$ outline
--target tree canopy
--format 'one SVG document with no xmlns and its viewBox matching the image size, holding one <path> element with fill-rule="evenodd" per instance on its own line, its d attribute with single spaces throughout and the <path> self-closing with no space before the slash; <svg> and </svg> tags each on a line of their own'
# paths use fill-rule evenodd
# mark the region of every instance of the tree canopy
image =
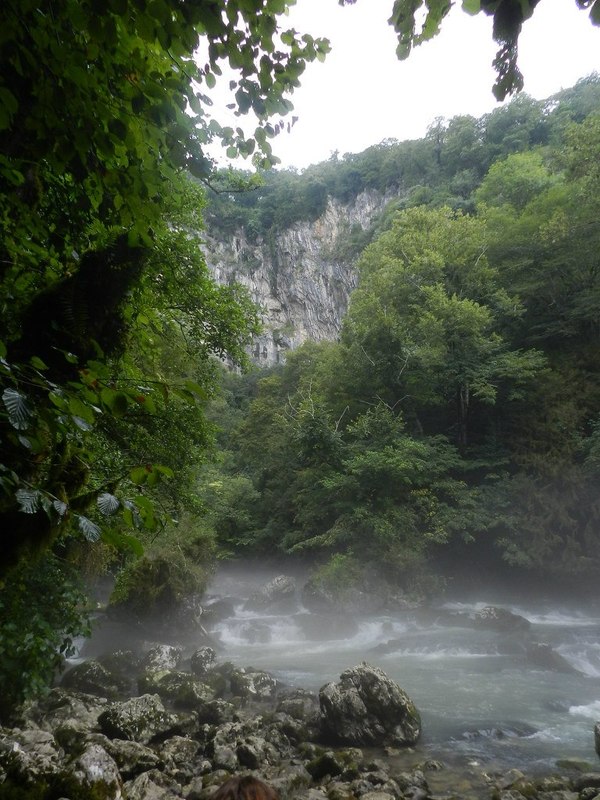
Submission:
<svg viewBox="0 0 600 800">
<path fill-rule="evenodd" d="M 181 1 L 177 0 L 66 0 L 9 2 L 0 11 L 0 266 L 0 442 L 0 576 L 12 575 L 19 585 L 43 586 L 54 576 L 72 574 L 51 559 L 83 558 L 81 544 L 97 553 L 141 552 L 143 539 L 198 508 L 193 499 L 194 471 L 204 458 L 213 438 L 203 410 L 215 387 L 216 357 L 246 364 L 245 345 L 258 326 L 257 310 L 239 286 L 216 286 L 206 267 L 201 244 L 203 189 L 214 167 L 207 146 L 219 141 L 230 157 L 242 154 L 264 169 L 274 161 L 270 141 L 281 128 L 306 62 L 326 56 L 328 43 L 284 26 L 288 0 Z M 55 665 L 61 632 L 72 636 L 78 626 L 73 616 L 76 592 L 65 589 L 62 612 L 39 606 L 28 630 L 6 616 L 24 619 L 25 592 L 13 592 L 0 607 L 0 625 L 40 645 L 28 668 L 33 679 L 24 685 L 19 660 L 3 660 L 2 693 L 14 700 L 43 683 Z M 224 126 L 212 113 L 210 93 L 219 80 L 227 81 L 239 127 Z M 188 545 L 202 558 L 197 540 Z M 253 120 L 247 132 L 241 124 L 244 118 Z"/>
</svg>

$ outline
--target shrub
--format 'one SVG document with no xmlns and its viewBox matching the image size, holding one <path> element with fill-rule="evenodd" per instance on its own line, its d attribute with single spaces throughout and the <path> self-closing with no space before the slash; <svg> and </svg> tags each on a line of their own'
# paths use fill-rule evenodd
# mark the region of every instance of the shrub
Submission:
<svg viewBox="0 0 600 800">
<path fill-rule="evenodd" d="M 89 624 L 85 607 L 85 594 L 75 571 L 54 554 L 48 553 L 35 562 L 22 562 L 10 572 L 0 592 L 0 718 L 5 719 L 23 701 L 41 693 L 49 687 L 56 672 L 62 667 L 64 658 L 74 653 L 74 637 L 89 634 Z"/>
</svg>

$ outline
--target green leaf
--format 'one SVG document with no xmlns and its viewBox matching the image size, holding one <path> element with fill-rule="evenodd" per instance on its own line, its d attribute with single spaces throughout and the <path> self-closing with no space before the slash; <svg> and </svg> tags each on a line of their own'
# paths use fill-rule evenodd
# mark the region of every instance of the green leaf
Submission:
<svg viewBox="0 0 600 800">
<path fill-rule="evenodd" d="M 47 395 L 49 399 L 52 404 L 62 411 L 66 411 L 68 408 L 68 403 L 65 397 L 55 392 L 51 392 Z"/>
<path fill-rule="evenodd" d="M 462 10 L 471 15 L 477 14 L 481 9 L 481 0 L 462 0 Z"/>
<path fill-rule="evenodd" d="M 89 425 L 93 425 L 95 418 L 93 410 L 90 405 L 87 404 L 75 397 L 69 399 L 68 405 L 70 413 L 75 417 L 82 419 Z"/>
<path fill-rule="evenodd" d="M 41 371 L 47 370 L 49 368 L 42 359 L 36 356 L 32 356 L 30 360 L 31 365 L 35 368 Z"/>
<path fill-rule="evenodd" d="M 100 391 L 100 398 L 102 402 L 111 412 L 116 417 L 121 417 L 127 412 L 129 405 L 129 397 L 123 392 L 105 387 Z"/>
<path fill-rule="evenodd" d="M 151 466 L 149 469 L 145 466 L 139 466 L 131 470 L 129 474 L 130 479 L 134 484 L 139 485 L 143 485 L 147 480 L 151 470 Z"/>
<path fill-rule="evenodd" d="M 136 537 L 111 529 L 103 529 L 101 533 L 101 537 L 104 542 L 112 546 L 119 551 L 129 551 L 138 557 L 142 556 L 144 552 L 144 548 L 142 544 Z M 129 511 L 130 515 L 133 512 Z"/>
<path fill-rule="evenodd" d="M 185 388 L 190 392 L 196 395 L 201 399 L 206 400 L 208 396 L 206 389 L 199 384 L 193 381 L 188 380 L 184 382 Z"/>
</svg>

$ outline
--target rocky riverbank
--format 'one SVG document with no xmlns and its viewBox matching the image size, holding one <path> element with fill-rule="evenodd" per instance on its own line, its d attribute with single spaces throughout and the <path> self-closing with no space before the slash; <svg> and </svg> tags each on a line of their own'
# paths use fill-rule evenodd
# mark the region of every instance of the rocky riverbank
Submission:
<svg viewBox="0 0 600 800">
<path fill-rule="evenodd" d="M 180 647 L 159 644 L 144 652 L 118 651 L 78 664 L 45 699 L 22 709 L 10 728 L 0 728 L 0 798 L 51 800 L 206 800 L 229 774 L 250 771 L 277 788 L 283 798 L 302 800 L 424 800 L 428 798 L 492 798 L 499 800 L 588 800 L 600 794 L 600 775 L 591 766 L 566 762 L 559 767 L 557 775 L 528 777 L 516 770 L 495 773 L 473 764 L 458 766 L 422 758 L 414 747 L 421 733 L 420 716 L 407 694 L 380 670 L 364 663 L 345 671 L 338 681 L 325 685 L 318 694 L 283 686 L 267 672 L 217 662 L 213 648 L 201 647 L 186 659 Z"/>
</svg>

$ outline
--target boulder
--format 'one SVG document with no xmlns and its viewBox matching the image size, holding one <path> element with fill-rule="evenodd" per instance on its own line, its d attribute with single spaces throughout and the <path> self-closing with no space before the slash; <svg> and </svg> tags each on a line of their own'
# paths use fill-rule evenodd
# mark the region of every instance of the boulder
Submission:
<svg viewBox="0 0 600 800">
<path fill-rule="evenodd" d="M 475 614 L 474 619 L 476 626 L 504 633 L 514 633 L 528 631 L 531 627 L 529 620 L 506 609 L 493 606 L 488 606 Z"/>
<path fill-rule="evenodd" d="M 9 779 L 13 779 L 20 784 L 29 785 L 49 780 L 57 776 L 62 770 L 64 753 L 51 733 L 37 729 L 27 730 L 15 729 L 5 732 L 0 732 L 0 767 Z"/>
<path fill-rule="evenodd" d="M 305 767 L 315 782 L 322 780 L 326 776 L 333 778 L 341 775 L 344 770 L 344 764 L 341 758 L 338 758 L 338 754 L 330 750 L 324 752 L 311 761 Z"/>
<path fill-rule="evenodd" d="M 594 736 L 595 750 L 598 756 L 600 756 L 600 722 L 596 722 L 594 726 Z"/>
<path fill-rule="evenodd" d="M 527 644 L 526 653 L 527 658 L 530 663 L 545 670 L 569 674 L 577 674 L 578 670 L 574 667 L 561 655 L 553 649 L 550 645 L 536 642 L 531 642 Z"/>
<path fill-rule="evenodd" d="M 162 767 L 162 762 L 158 755 L 151 749 L 137 742 L 117 739 L 110 739 L 102 734 L 95 734 L 89 738 L 91 742 L 101 745 L 104 749 L 115 761 L 122 776 L 126 780 L 132 779 L 144 772 Z"/>
<path fill-rule="evenodd" d="M 190 738 L 179 736 L 174 736 L 166 740 L 160 749 L 160 756 L 165 766 L 165 771 L 180 783 L 187 783 L 194 776 L 194 765 L 197 759 L 200 746 L 198 742 Z"/>
<path fill-rule="evenodd" d="M 113 758 L 99 744 L 89 744 L 76 762 L 72 776 L 78 786 L 84 791 L 86 796 L 102 798 L 102 800 L 119 800 L 123 799 L 122 782 L 118 767 Z"/>
<path fill-rule="evenodd" d="M 177 669 L 182 659 L 183 652 L 182 648 L 164 644 L 161 644 L 151 649 L 144 658 L 141 665 L 143 671 L 151 673 L 171 671 Z"/>
<path fill-rule="evenodd" d="M 233 671 L 230 675 L 231 692 L 234 696 L 238 696 L 245 700 L 253 700 L 264 701 L 272 699 L 276 695 L 278 683 L 276 679 L 267 673 L 249 668 L 241 668 L 243 669 Z"/>
<path fill-rule="evenodd" d="M 319 694 L 322 733 L 326 740 L 357 745 L 412 745 L 418 740 L 421 730 L 420 714 L 406 693 L 381 670 L 364 662 L 343 672 L 338 683 L 330 683 L 321 688 Z"/>
<path fill-rule="evenodd" d="M 171 778 L 156 770 L 143 773 L 133 780 L 126 783 L 124 788 L 126 793 L 127 800 L 181 800 L 181 787 Z"/>
<path fill-rule="evenodd" d="M 118 650 L 111 652 L 102 654 L 97 657 L 97 661 L 110 673 L 119 689 L 121 694 L 129 696 L 135 694 L 135 689 L 136 683 L 135 678 L 139 671 L 144 656 L 131 650 Z"/>
<path fill-rule="evenodd" d="M 312 692 L 301 689 L 297 689 L 280 696 L 276 709 L 279 712 L 284 713 L 297 720 L 302 721 L 312 721 L 319 707 L 319 703 L 317 695 Z"/>
<path fill-rule="evenodd" d="M 179 632 L 195 632 L 202 635 L 207 635 L 204 626 L 204 609 L 201 601 L 202 595 L 198 594 L 192 594 L 182 598 L 179 604 L 174 608 L 169 616 L 169 624 Z"/>
<path fill-rule="evenodd" d="M 159 697 L 147 694 L 115 705 L 100 715 L 98 720 L 103 733 L 110 738 L 123 739 L 139 742 L 143 744 L 148 744 L 157 737 L 165 736 L 174 729 L 177 723 L 177 718 L 166 711 Z"/>
<path fill-rule="evenodd" d="M 600 773 L 591 772 L 589 773 L 585 773 L 577 777 L 573 782 L 573 786 L 577 791 L 581 791 L 586 788 L 594 788 L 600 790 Z"/>
<path fill-rule="evenodd" d="M 220 699 L 216 699 L 205 703 L 200 704 L 196 710 L 197 717 L 199 724 L 219 725 L 232 720 L 237 710 L 235 705 L 227 701 Z"/>
<path fill-rule="evenodd" d="M 102 664 L 97 660 L 91 659 L 75 666 L 64 675 L 61 682 L 62 686 L 86 693 L 108 698 L 116 698 L 128 687 L 118 677 L 114 675 Z"/>
<path fill-rule="evenodd" d="M 494 722 L 485 723 L 479 728 L 462 731 L 461 738 L 471 741 L 482 739 L 500 740 L 505 739 L 528 737 L 533 735 L 538 732 L 538 729 L 526 723 L 509 721 L 500 723 Z"/>
<path fill-rule="evenodd" d="M 283 575 L 279 575 L 267 583 L 258 591 L 252 594 L 245 604 L 245 610 L 256 611 L 264 611 L 271 610 L 284 611 L 292 609 L 296 606 L 296 601 L 297 585 L 295 579 L 289 576 Z"/>
<path fill-rule="evenodd" d="M 164 700 L 171 701 L 174 707 L 184 709 L 194 709 L 200 705 L 215 698 L 215 689 L 188 673 L 182 672 L 171 672 L 167 671 L 163 673 L 147 673 L 139 678 L 139 688 L 141 693 L 156 693 Z"/>
<path fill-rule="evenodd" d="M 241 722 L 225 723 L 209 732 L 205 750 L 206 754 L 211 758 L 214 769 L 225 769 L 229 771 L 236 771 L 241 767 L 256 769 L 265 765 L 272 765 L 280 762 L 280 751 L 286 752 L 290 742 L 280 734 L 276 733 L 265 724 L 261 715 Z M 271 739 L 276 738 L 276 745 Z"/>
<path fill-rule="evenodd" d="M 84 734 L 97 728 L 99 715 L 109 706 L 107 699 L 79 692 L 57 687 L 26 710 L 25 717 L 26 724 L 35 725 L 59 738 L 59 731 L 66 733 L 71 732 L 80 738 Z"/>
<path fill-rule="evenodd" d="M 196 675 L 204 675 L 215 665 L 216 659 L 216 655 L 215 650 L 211 647 L 206 646 L 200 648 L 194 652 L 191 658 L 190 667 L 191 671 Z"/>
<path fill-rule="evenodd" d="M 235 615 L 236 605 L 241 605 L 243 601 L 228 597 L 214 600 L 204 605 L 203 619 L 205 626 L 211 626 Z"/>
</svg>

